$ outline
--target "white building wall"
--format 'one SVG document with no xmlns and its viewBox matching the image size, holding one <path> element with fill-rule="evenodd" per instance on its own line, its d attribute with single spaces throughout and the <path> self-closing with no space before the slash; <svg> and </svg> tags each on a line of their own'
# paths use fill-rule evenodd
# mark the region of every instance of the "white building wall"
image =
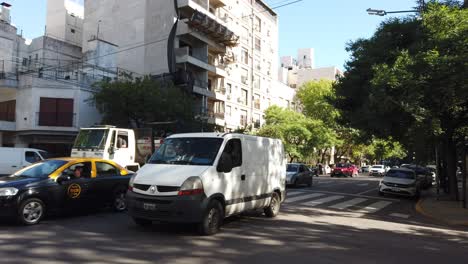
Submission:
<svg viewBox="0 0 468 264">
<path fill-rule="evenodd" d="M 63 41 L 69 42 L 74 44 L 80 46 L 82 41 L 83 19 L 84 7 L 71 0 L 47 0 L 46 32 L 47 36 L 53 37 Z"/>
<path fill-rule="evenodd" d="M 315 68 L 314 59 L 314 49 L 312 48 L 304 48 L 302 49 L 298 49 L 297 60 L 297 64 L 299 68 Z"/>
</svg>

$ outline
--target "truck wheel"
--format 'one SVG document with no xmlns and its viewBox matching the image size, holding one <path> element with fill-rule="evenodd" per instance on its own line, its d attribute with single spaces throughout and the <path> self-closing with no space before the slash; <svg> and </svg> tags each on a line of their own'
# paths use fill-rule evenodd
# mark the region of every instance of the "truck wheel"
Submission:
<svg viewBox="0 0 468 264">
<path fill-rule="evenodd" d="M 153 223 L 152 222 L 151 220 L 141 218 L 133 217 L 133 221 L 139 226 L 140 226 L 144 227 L 149 226 Z"/>
<path fill-rule="evenodd" d="M 21 224 L 26 225 L 34 225 L 40 222 L 43 217 L 45 213 L 45 205 L 42 200 L 35 198 L 30 198 L 22 202 L 19 208 L 18 213 L 18 220 Z"/>
<path fill-rule="evenodd" d="M 114 211 L 118 212 L 122 212 L 126 210 L 127 209 L 126 194 L 126 189 L 121 187 L 118 187 L 114 192 L 113 204 L 112 205 Z"/>
<path fill-rule="evenodd" d="M 203 216 L 202 222 L 198 224 L 198 230 L 201 235 L 212 235 L 218 232 L 220 228 L 224 218 L 224 214 L 223 209 L 219 201 L 215 200 L 213 200 L 209 202 L 209 203 Z"/>
<path fill-rule="evenodd" d="M 270 204 L 268 207 L 264 208 L 264 212 L 267 217 L 272 218 L 277 216 L 279 212 L 280 208 L 280 199 L 279 195 L 275 192 L 273 192 L 271 199 Z"/>
</svg>

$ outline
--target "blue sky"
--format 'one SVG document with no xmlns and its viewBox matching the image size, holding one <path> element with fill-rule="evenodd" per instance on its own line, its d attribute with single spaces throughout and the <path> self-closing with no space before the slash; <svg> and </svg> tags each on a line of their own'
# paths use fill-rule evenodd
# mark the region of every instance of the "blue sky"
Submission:
<svg viewBox="0 0 468 264">
<path fill-rule="evenodd" d="M 412 9 L 416 5 L 414 0 L 325 0 L 305 0 L 292 5 L 276 9 L 279 16 L 279 30 L 280 56 L 287 55 L 296 56 L 298 48 L 311 47 L 315 49 L 316 66 L 337 66 L 342 69 L 344 63 L 349 57 L 345 50 L 346 43 L 362 37 L 366 38 L 371 36 L 379 24 L 385 17 L 367 15 L 366 8 L 384 9 L 388 11 Z M 44 33 L 46 6 L 46 0 L 8 0 L 12 7 L 11 15 L 13 22 L 27 39 L 31 39 L 39 36 Z M 272 8 L 288 1 L 282 0 L 266 0 Z M 84 0 L 73 0 L 81 3 Z"/>
</svg>

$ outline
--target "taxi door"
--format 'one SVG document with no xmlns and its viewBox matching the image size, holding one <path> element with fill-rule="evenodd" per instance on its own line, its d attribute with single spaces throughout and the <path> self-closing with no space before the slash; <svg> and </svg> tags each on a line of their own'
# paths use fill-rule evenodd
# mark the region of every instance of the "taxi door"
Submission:
<svg viewBox="0 0 468 264">
<path fill-rule="evenodd" d="M 61 184 L 63 199 L 64 202 L 63 205 L 66 209 L 70 209 L 72 210 L 89 208 L 93 204 L 92 185 L 92 162 L 82 162 L 80 163 L 76 163 L 70 166 L 63 171 L 63 174 L 69 175 L 71 179 Z M 81 173 L 76 173 L 77 168 L 81 168 Z"/>
<path fill-rule="evenodd" d="M 95 166 L 96 176 L 93 180 L 93 185 L 92 192 L 95 192 L 96 202 L 99 202 L 101 204 L 107 204 L 113 201 L 114 195 L 116 188 L 121 187 L 126 190 L 128 186 L 129 177 L 122 176 L 119 168 L 110 163 L 103 161 L 95 161 L 94 164 Z"/>
</svg>

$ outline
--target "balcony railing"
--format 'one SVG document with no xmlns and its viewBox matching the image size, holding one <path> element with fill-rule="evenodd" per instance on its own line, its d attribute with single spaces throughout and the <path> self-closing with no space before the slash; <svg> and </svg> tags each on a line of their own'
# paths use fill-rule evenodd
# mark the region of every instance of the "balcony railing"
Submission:
<svg viewBox="0 0 468 264">
<path fill-rule="evenodd" d="M 76 113 L 70 113 L 48 112 L 36 112 L 36 125 L 39 126 L 61 127 L 76 127 Z"/>
</svg>

